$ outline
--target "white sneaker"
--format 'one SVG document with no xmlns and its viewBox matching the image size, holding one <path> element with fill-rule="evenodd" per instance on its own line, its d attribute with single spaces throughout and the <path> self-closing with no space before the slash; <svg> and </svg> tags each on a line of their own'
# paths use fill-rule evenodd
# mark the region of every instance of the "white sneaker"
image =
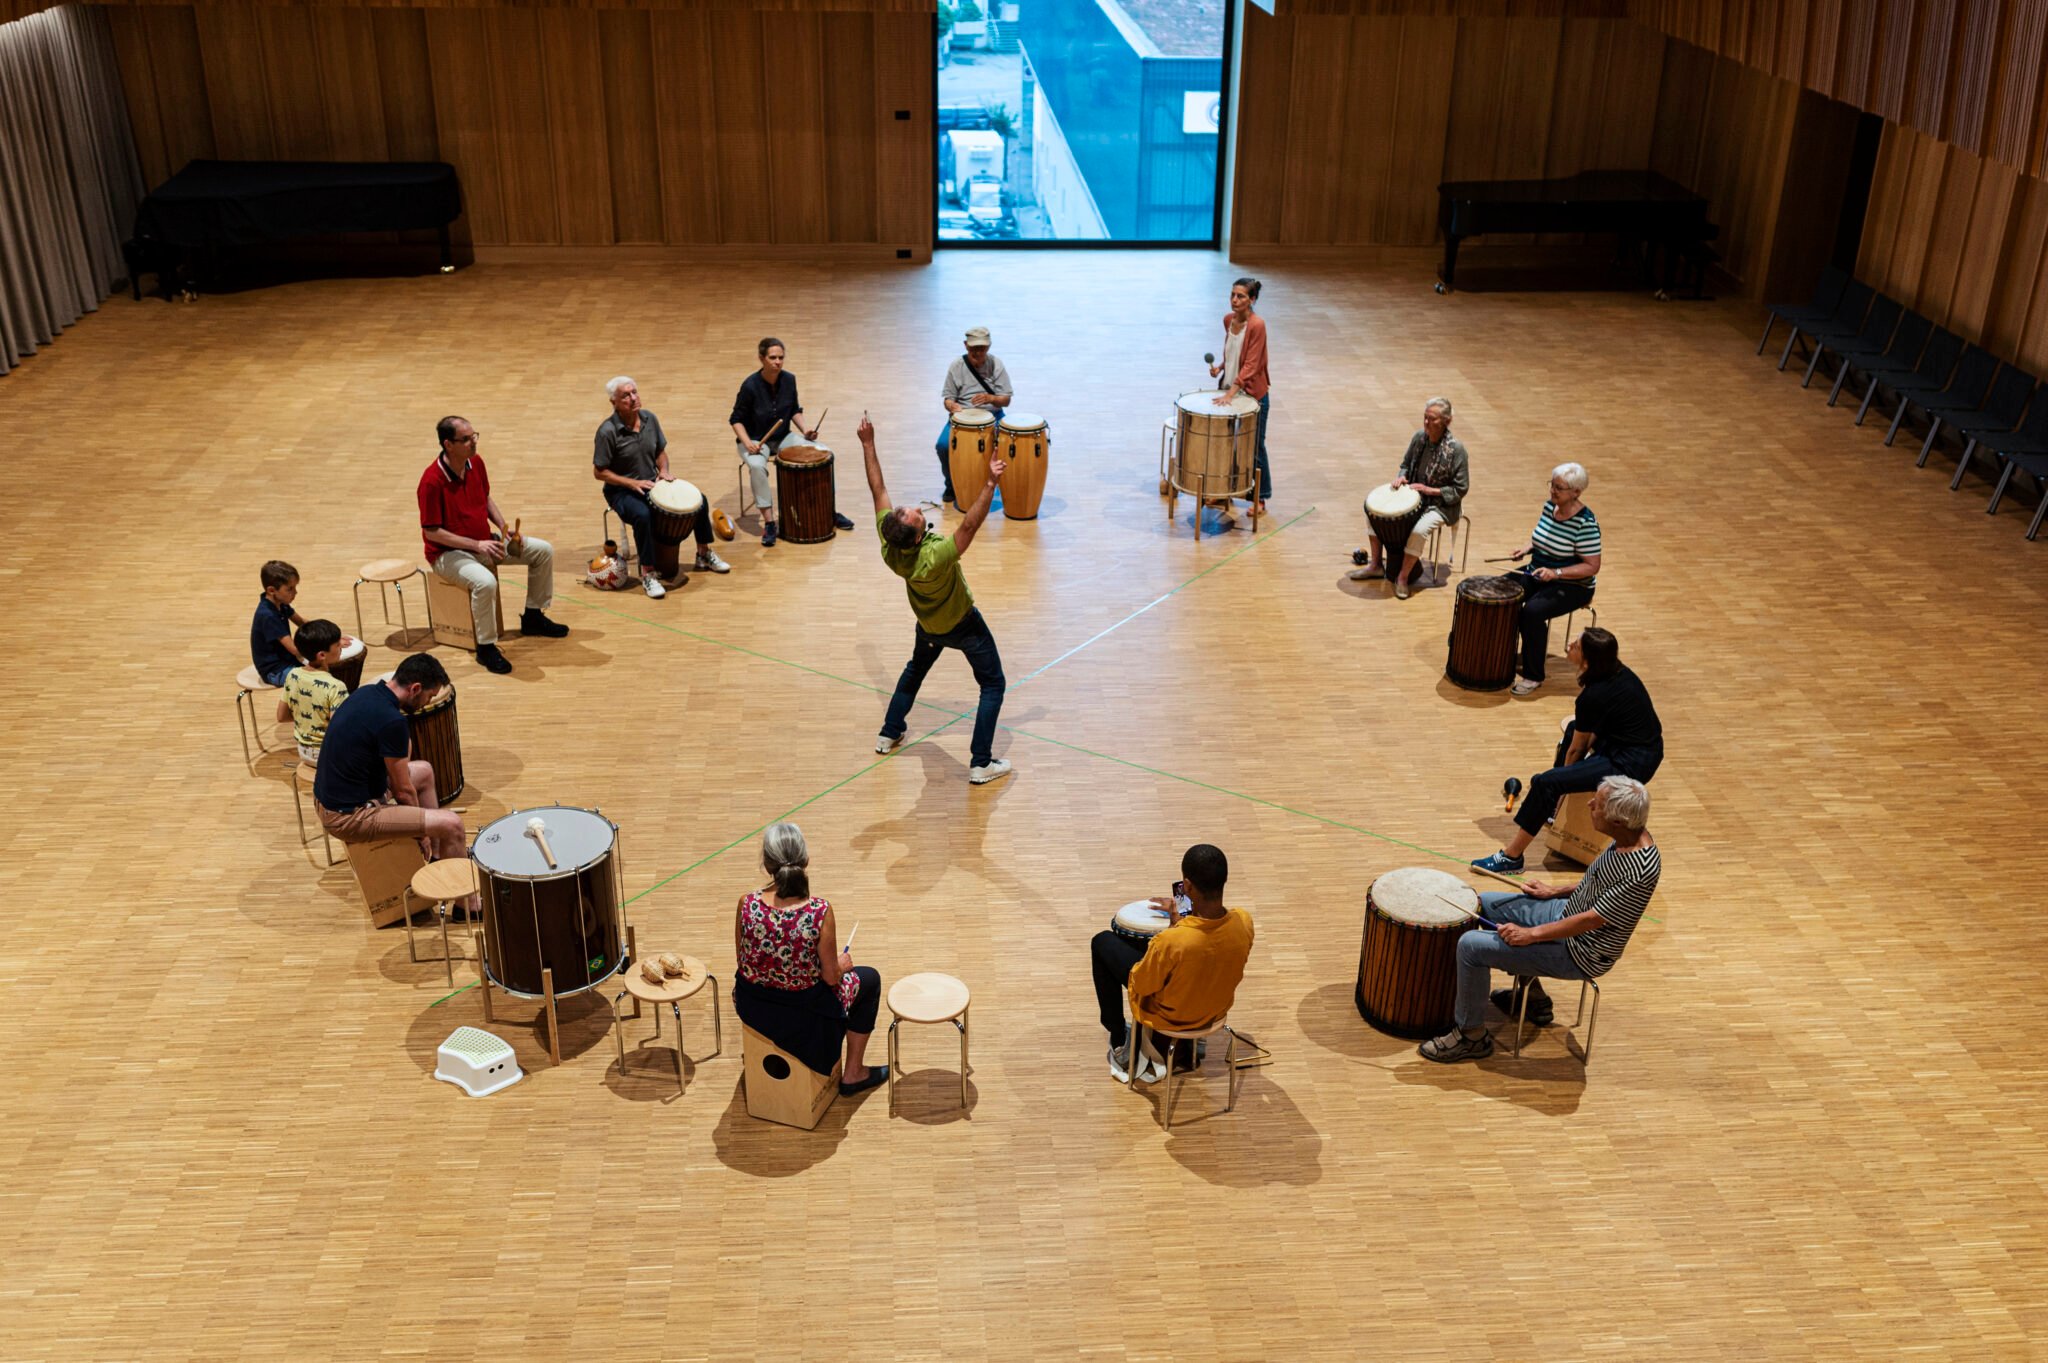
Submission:
<svg viewBox="0 0 2048 1363">
<path fill-rule="evenodd" d="M 1108 1049 L 1107 1058 L 1110 1075 L 1117 1083 L 1129 1085 L 1130 1076 L 1124 1060 L 1123 1048 L 1112 1046 Z"/>
<path fill-rule="evenodd" d="M 718 574 L 725 574 L 730 572 L 730 566 L 713 552 L 709 550 L 705 550 L 697 556 L 695 567 L 701 571 L 708 571 Z"/>
<path fill-rule="evenodd" d="M 978 785 L 994 781 L 1008 774 L 1012 769 L 1011 763 L 1006 759 L 995 759 L 989 765 L 970 768 L 970 783 Z"/>
<path fill-rule="evenodd" d="M 885 735 L 877 735 L 874 751 L 879 754 L 886 754 L 900 746 L 902 741 L 901 737 L 891 738 Z"/>
<path fill-rule="evenodd" d="M 665 589 L 655 574 L 651 572 L 644 572 L 642 578 L 642 584 L 646 595 L 651 599 L 661 599 L 667 594 Z"/>
<path fill-rule="evenodd" d="M 1532 680 L 1518 676 L 1514 681 L 1511 690 L 1513 695 L 1520 696 L 1530 695 L 1541 689 L 1544 683 L 1539 680 Z"/>
</svg>

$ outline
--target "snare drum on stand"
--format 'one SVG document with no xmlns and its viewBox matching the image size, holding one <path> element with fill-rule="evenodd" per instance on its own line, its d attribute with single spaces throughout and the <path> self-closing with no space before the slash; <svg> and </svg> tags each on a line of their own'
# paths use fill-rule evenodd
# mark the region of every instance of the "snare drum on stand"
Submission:
<svg viewBox="0 0 2048 1363">
<path fill-rule="evenodd" d="M 629 964 L 616 826 L 597 811 L 555 806 L 513 812 L 484 827 L 471 850 L 478 867 L 484 926 L 478 950 L 486 1021 L 492 1021 L 492 989 L 545 1002 L 551 1060 L 560 1064 L 560 1041 L 555 1009 L 556 1000 L 597 988 Z M 540 825 L 538 837 L 529 827 L 536 820 Z"/>
<path fill-rule="evenodd" d="M 1398 578 L 1408 540 L 1423 511 L 1421 495 L 1411 487 L 1396 488 L 1390 483 L 1374 488 L 1365 498 L 1364 509 L 1373 535 L 1382 545 L 1387 565 L 1386 577 L 1391 581 Z"/>
<path fill-rule="evenodd" d="M 950 416 L 948 466 L 956 496 L 956 505 L 963 509 L 971 506 L 988 482 L 988 467 L 996 445 L 996 413 L 987 407 L 964 406 Z"/>
<path fill-rule="evenodd" d="M 352 693 L 361 685 L 367 650 L 363 640 L 357 636 L 343 649 L 332 670 L 332 675 Z"/>
<path fill-rule="evenodd" d="M 1464 689 L 1484 691 L 1506 689 L 1513 681 L 1517 664 L 1518 618 L 1525 591 L 1519 578 L 1509 575 L 1465 578 L 1457 586 L 1452 630 L 1448 638 L 1447 678 Z"/>
<path fill-rule="evenodd" d="M 1453 904 L 1478 913 L 1478 893 L 1455 876 L 1432 868 L 1404 868 L 1382 874 L 1370 885 L 1355 1000 L 1361 1016 L 1379 1031 L 1418 1041 L 1442 1035 L 1454 1025 L 1458 941 L 1474 920 Z"/>
<path fill-rule="evenodd" d="M 1177 400 L 1170 458 L 1166 462 L 1170 521 L 1174 517 L 1180 492 L 1197 498 L 1196 535 L 1200 536 L 1200 503 L 1213 499 L 1252 498 L 1256 488 L 1257 400 L 1241 394 L 1225 406 L 1215 403 L 1220 390 L 1198 390 L 1182 394 Z M 1256 533 L 1258 514 L 1254 509 L 1251 526 Z"/>
<path fill-rule="evenodd" d="M 693 534 L 697 517 L 703 513 L 705 500 L 697 486 L 685 480 L 665 479 L 656 482 L 648 497 L 653 512 L 651 525 L 652 559 L 657 576 L 672 580 L 681 573 L 681 544 Z M 641 546 L 644 571 L 647 559 L 647 546 Z"/>
<path fill-rule="evenodd" d="M 1031 520 L 1038 516 L 1046 481 L 1049 453 L 1049 426 L 1043 417 L 1031 413 L 1007 412 L 1000 418 L 997 447 L 1007 466 L 999 481 L 1005 518 Z"/>
<path fill-rule="evenodd" d="M 791 436 L 773 456 L 781 514 L 779 537 L 793 543 L 822 543 L 835 537 L 834 454 L 830 449 Z"/>
</svg>

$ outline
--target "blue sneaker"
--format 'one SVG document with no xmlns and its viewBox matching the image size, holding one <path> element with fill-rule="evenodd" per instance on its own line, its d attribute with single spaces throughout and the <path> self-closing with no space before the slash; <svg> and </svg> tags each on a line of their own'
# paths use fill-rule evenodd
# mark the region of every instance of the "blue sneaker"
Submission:
<svg viewBox="0 0 2048 1363">
<path fill-rule="evenodd" d="M 1524 868 L 1524 860 L 1520 857 L 1510 857 L 1502 850 L 1488 856 L 1473 861 L 1469 864 L 1480 870 L 1503 875 L 1520 874 Z"/>
</svg>

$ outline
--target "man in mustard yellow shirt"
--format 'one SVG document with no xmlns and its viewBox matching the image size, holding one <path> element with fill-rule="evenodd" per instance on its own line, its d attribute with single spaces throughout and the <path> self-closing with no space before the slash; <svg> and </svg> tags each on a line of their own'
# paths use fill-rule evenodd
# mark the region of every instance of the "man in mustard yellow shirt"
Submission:
<svg viewBox="0 0 2048 1363">
<path fill-rule="evenodd" d="M 1228 872 L 1226 855 L 1214 845 L 1198 844 L 1184 854 L 1175 896 L 1154 898 L 1154 905 L 1175 916 L 1174 923 L 1141 945 L 1105 929 L 1091 941 L 1093 973 L 1102 1023 L 1109 1035 L 1108 1063 L 1113 1079 L 1128 1084 L 1136 1059 L 1127 1058 L 1129 1037 L 1123 1009 L 1127 996 L 1133 1017 L 1147 1027 L 1198 1032 L 1228 1015 L 1254 940 L 1253 920 L 1246 910 L 1225 908 L 1222 898 Z M 1161 1058 L 1147 1055 L 1141 1081 L 1160 1075 Z M 1192 1067 L 1193 1045 L 1183 1042 L 1184 1056 L 1175 1056 L 1175 1067 Z"/>
<path fill-rule="evenodd" d="M 917 622 L 913 653 L 900 675 L 874 749 L 884 754 L 898 746 L 907 730 L 908 714 L 925 677 L 945 648 L 958 648 L 967 659 L 981 692 L 972 736 L 970 782 L 979 786 L 1009 773 L 1011 763 L 993 758 L 992 746 L 1006 687 L 997 645 L 968 588 L 959 562 L 988 515 L 996 482 L 1006 465 L 999 457 L 990 461 L 990 481 L 965 512 L 953 536 L 943 536 L 931 530 L 920 508 L 892 506 L 883 478 L 870 421 L 864 413 L 858 429 L 886 565 L 906 582 L 906 591 Z"/>
</svg>

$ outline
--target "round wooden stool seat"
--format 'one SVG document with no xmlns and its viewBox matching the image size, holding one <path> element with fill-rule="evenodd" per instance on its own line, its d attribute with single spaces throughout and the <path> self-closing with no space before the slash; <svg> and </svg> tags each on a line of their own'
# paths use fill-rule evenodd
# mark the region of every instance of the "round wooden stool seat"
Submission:
<svg viewBox="0 0 2048 1363">
<path fill-rule="evenodd" d="M 966 1011 L 970 1002 L 970 991 L 964 982 L 943 973 L 925 972 L 906 976 L 896 981 L 888 991 L 887 1001 L 892 1014 L 899 1019 L 916 1023 L 932 1024 L 954 1020 Z"/>
<path fill-rule="evenodd" d="M 427 863 L 414 874 L 410 883 L 411 892 L 421 899 L 441 903 L 464 899 L 479 890 L 475 865 L 469 859 L 452 857 Z"/>
<path fill-rule="evenodd" d="M 707 964 L 698 958 L 682 954 L 685 972 L 682 976 L 669 978 L 658 984 L 647 980 L 637 966 L 621 976 L 623 987 L 632 997 L 649 1004 L 677 1003 L 695 995 L 710 978 Z M 641 960 L 655 959 L 662 953 L 651 953 Z"/>
<path fill-rule="evenodd" d="M 257 691 L 277 688 L 263 679 L 255 666 L 251 664 L 241 669 L 237 675 L 237 684 L 243 691 Z"/>
<path fill-rule="evenodd" d="M 308 792 L 313 790 L 318 767 L 313 763 L 302 760 L 293 769 L 293 777 L 295 785 Z"/>
<path fill-rule="evenodd" d="M 384 558 L 365 564 L 360 571 L 360 578 L 366 582 L 389 583 L 401 581 L 421 570 L 417 564 L 407 558 Z"/>
</svg>

